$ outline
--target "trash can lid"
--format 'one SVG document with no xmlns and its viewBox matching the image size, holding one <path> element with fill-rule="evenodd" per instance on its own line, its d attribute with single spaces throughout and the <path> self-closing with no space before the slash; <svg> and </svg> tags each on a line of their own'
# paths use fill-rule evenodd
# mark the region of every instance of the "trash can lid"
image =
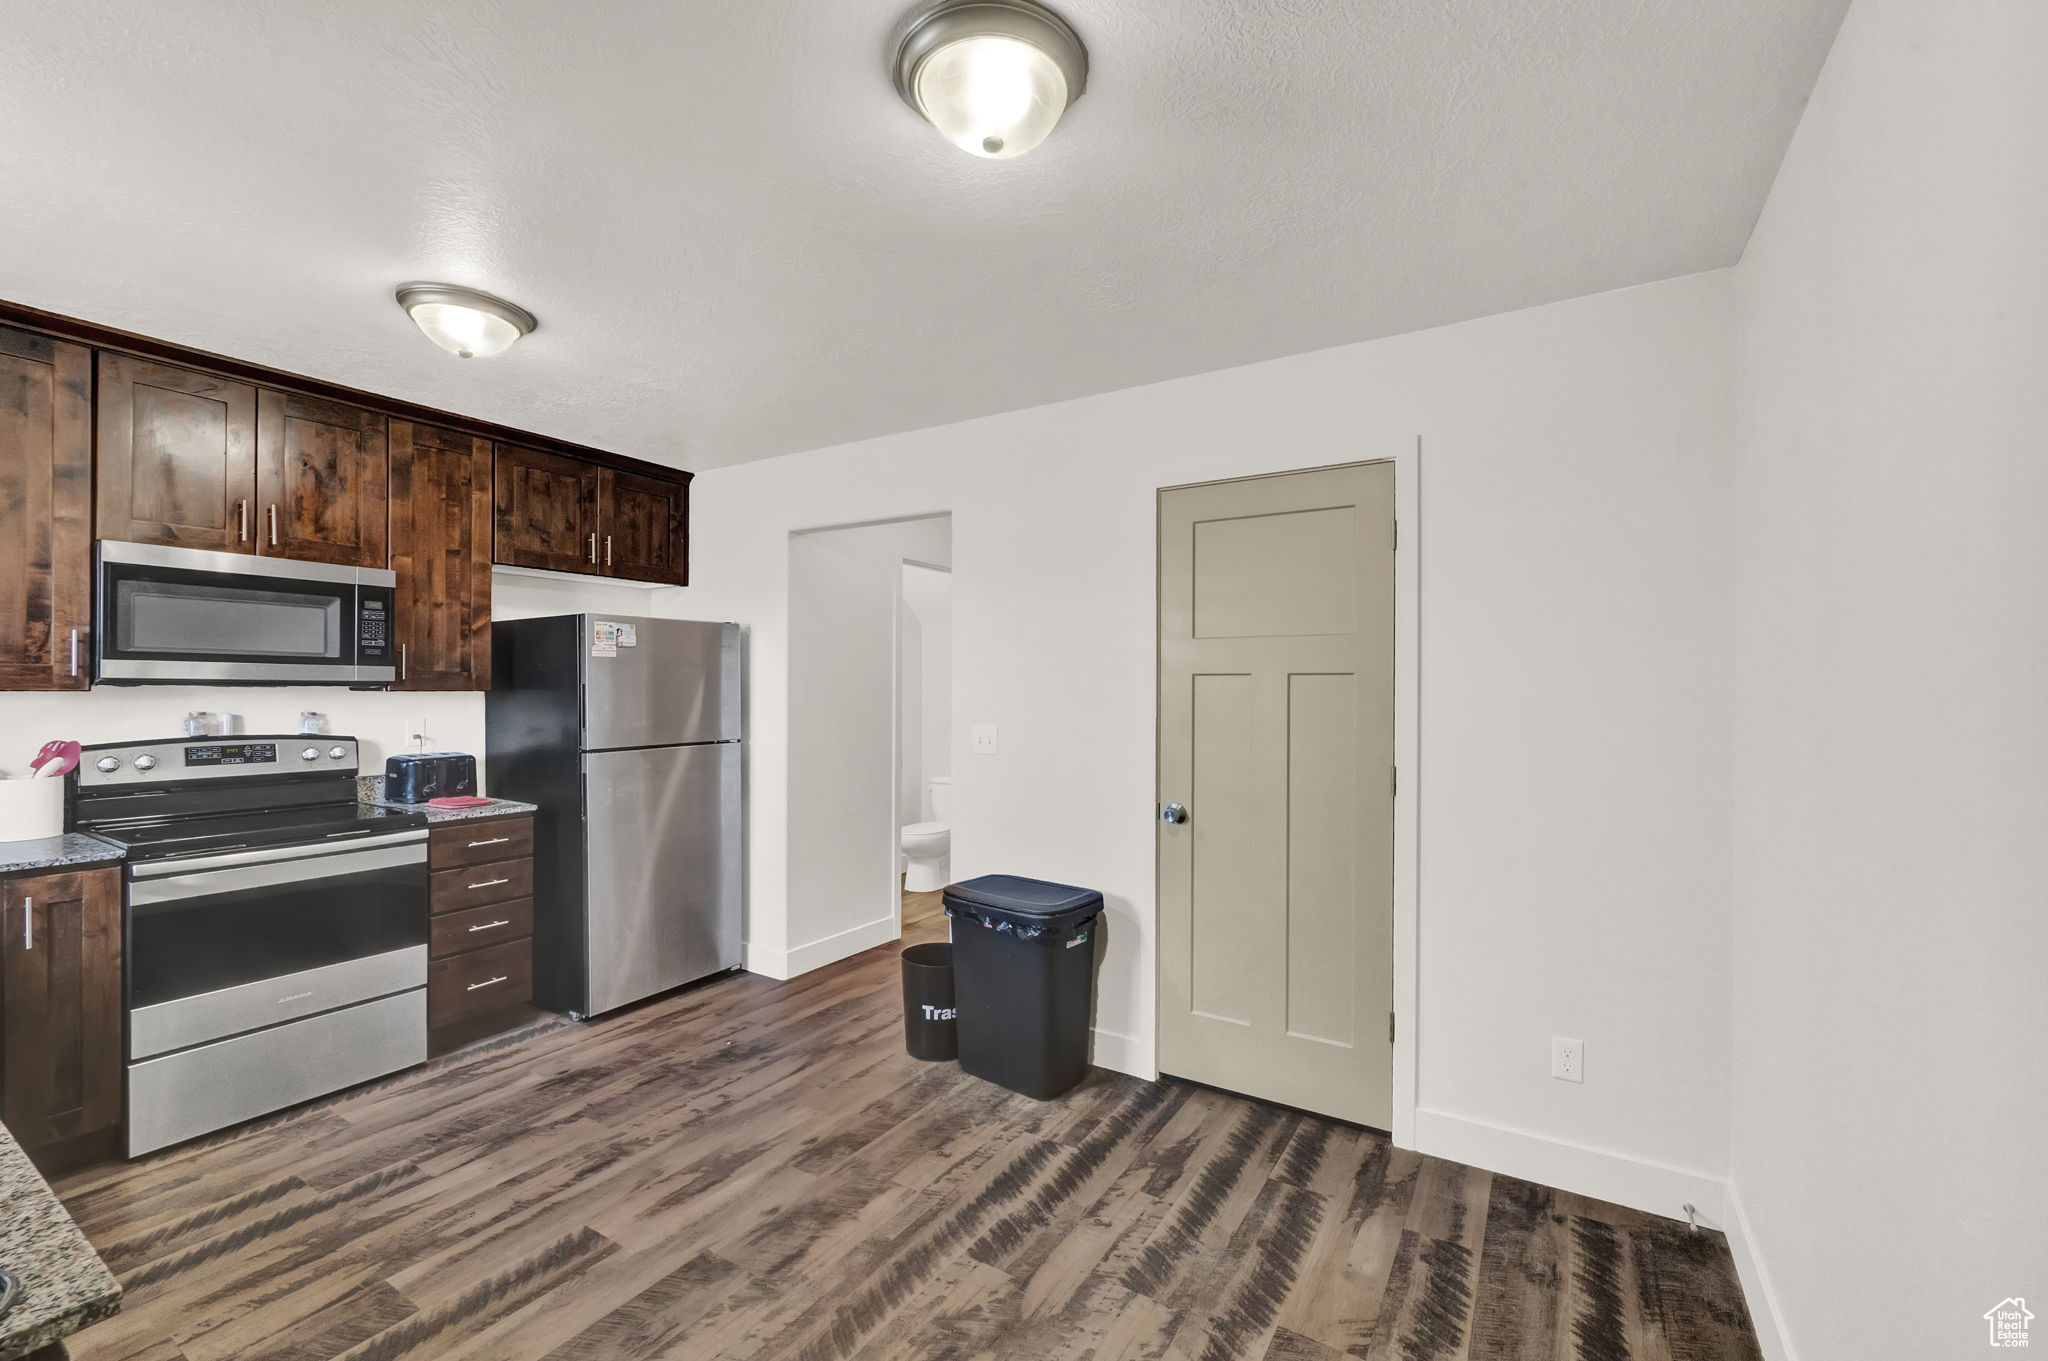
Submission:
<svg viewBox="0 0 2048 1361">
<path fill-rule="evenodd" d="M 1022 915 L 1053 917 L 1100 905 L 1104 896 L 1097 890 L 1010 875 L 997 874 L 983 876 L 947 886 L 945 896 L 965 903 L 995 908 Z"/>
</svg>

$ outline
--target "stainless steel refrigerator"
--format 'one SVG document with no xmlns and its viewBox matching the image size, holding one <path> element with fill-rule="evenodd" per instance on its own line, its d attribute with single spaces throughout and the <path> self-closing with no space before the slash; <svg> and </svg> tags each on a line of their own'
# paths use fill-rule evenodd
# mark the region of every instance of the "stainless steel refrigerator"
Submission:
<svg viewBox="0 0 2048 1361">
<path fill-rule="evenodd" d="M 583 613 L 503 622 L 493 626 L 492 685 L 486 701 L 486 767 L 490 794 L 535 803 L 534 998 L 539 1005 L 580 1018 L 597 1015 L 741 964 L 741 776 L 739 634 L 737 625 Z"/>
</svg>

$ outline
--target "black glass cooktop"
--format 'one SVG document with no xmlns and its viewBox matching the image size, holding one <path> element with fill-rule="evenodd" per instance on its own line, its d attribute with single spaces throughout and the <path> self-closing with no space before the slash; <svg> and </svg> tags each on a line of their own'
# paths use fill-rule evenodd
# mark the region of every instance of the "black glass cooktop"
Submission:
<svg viewBox="0 0 2048 1361">
<path fill-rule="evenodd" d="M 385 834 L 428 826 L 426 813 L 349 803 L 333 803 L 284 809 L 244 811 L 219 816 L 170 818 L 154 821 L 138 819 L 115 825 L 80 826 L 80 830 L 127 848 L 130 861 L 226 853 L 237 849 L 313 843 Z"/>
</svg>

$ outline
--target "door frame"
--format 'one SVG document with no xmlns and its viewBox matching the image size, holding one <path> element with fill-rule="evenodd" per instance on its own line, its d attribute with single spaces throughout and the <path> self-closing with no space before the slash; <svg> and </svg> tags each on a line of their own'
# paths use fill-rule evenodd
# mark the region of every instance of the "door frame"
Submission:
<svg viewBox="0 0 2048 1361">
<path fill-rule="evenodd" d="M 1418 1083 L 1419 903 L 1419 794 L 1421 789 L 1420 708 L 1422 525 L 1422 440 L 1419 436 L 1385 456 L 1248 473 L 1156 487 L 1153 525 L 1155 666 L 1153 684 L 1155 805 L 1166 797 L 1160 787 L 1159 677 L 1160 497 L 1169 491 L 1376 463 L 1391 463 L 1394 468 L 1397 530 L 1394 593 L 1395 761 L 1398 774 L 1393 807 L 1393 999 L 1395 1022 L 1391 1135 L 1395 1146 L 1414 1149 Z M 1153 1026 L 1156 1076 L 1164 955 L 1155 947 L 1153 963 Z M 1155 809 L 1154 902 L 1156 914 L 1162 899 Z"/>
</svg>

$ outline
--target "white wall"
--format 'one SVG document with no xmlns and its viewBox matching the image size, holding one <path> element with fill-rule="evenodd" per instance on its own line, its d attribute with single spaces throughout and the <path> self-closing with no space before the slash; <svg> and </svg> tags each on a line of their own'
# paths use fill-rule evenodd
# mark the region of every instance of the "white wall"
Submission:
<svg viewBox="0 0 2048 1361">
<path fill-rule="evenodd" d="M 906 801 L 902 805 L 903 821 L 933 820 L 937 815 L 930 806 L 927 787 L 932 777 L 951 774 L 951 614 L 951 577 L 949 572 L 916 565 L 904 566 L 905 603 L 912 618 L 910 633 L 916 639 L 916 677 L 904 680 L 905 693 L 917 696 L 914 717 L 919 729 L 914 741 L 905 741 L 906 753 L 914 746 L 917 758 L 914 770 L 907 773 Z"/>
<path fill-rule="evenodd" d="M 772 781 L 787 792 L 785 802 L 767 808 L 756 794 L 750 799 L 750 884 L 746 958 L 749 970 L 785 978 L 897 937 L 900 824 L 897 817 L 897 634 L 902 608 L 901 565 L 905 561 L 948 562 L 950 522 L 938 517 L 795 534 L 774 531 L 787 593 L 786 668 L 772 669 L 761 658 L 761 634 L 755 630 L 750 723 L 749 790 Z M 781 861 L 773 898 L 761 891 L 762 845 L 772 842 Z M 762 741 L 765 724 L 787 735 L 787 745 Z M 775 707 L 771 718 L 762 705 L 771 694 Z"/>
<path fill-rule="evenodd" d="M 1733 1180 L 1745 1216 L 1753 1287 L 1762 1263 L 1783 1332 L 1774 1356 L 1909 1361 L 1981 1354 L 1987 1342 L 1982 1313 L 2011 1294 L 2026 1296 L 2040 1317 L 2035 1345 L 2048 1341 L 2048 1179 L 2040 1158 L 2048 1117 L 2048 902 L 2048 176 L 2042 155 L 2048 124 L 2048 9 L 2036 0 L 1856 0 L 1738 273 L 1739 338 Z"/>
<path fill-rule="evenodd" d="M 1727 1004 L 1727 571 L 1730 284 L 1723 272 L 991 418 L 715 471 L 694 483 L 692 613 L 746 621 L 753 653 L 750 900 L 757 935 L 791 912 L 786 813 L 792 806 L 788 531 L 810 526 L 951 510 L 954 536 L 954 876 L 1012 871 L 1102 888 L 1109 912 L 1097 1021 L 1096 1061 L 1145 1075 L 1154 1064 L 1155 494 L 1162 485 L 1392 455 L 1423 437 L 1422 566 L 1420 1103 L 1432 1112 L 1429 1138 L 1467 1137 L 1508 1170 L 1537 1176 L 1576 1146 L 1609 1151 L 1665 1188 L 1719 1175 L 1725 1165 Z M 1588 1081 L 1577 1087 L 1547 1076 L 1552 1034 L 1585 1039 Z M 999 724 L 999 754 L 968 756 L 963 735 L 972 723 Z"/>
<path fill-rule="evenodd" d="M 925 762 L 924 630 L 906 592 L 899 599 L 897 627 L 897 676 L 898 712 L 896 730 L 896 818 L 899 824 L 922 820 L 921 783 Z M 902 582 L 908 583 L 912 573 L 923 570 L 904 563 L 900 568 Z"/>
</svg>

